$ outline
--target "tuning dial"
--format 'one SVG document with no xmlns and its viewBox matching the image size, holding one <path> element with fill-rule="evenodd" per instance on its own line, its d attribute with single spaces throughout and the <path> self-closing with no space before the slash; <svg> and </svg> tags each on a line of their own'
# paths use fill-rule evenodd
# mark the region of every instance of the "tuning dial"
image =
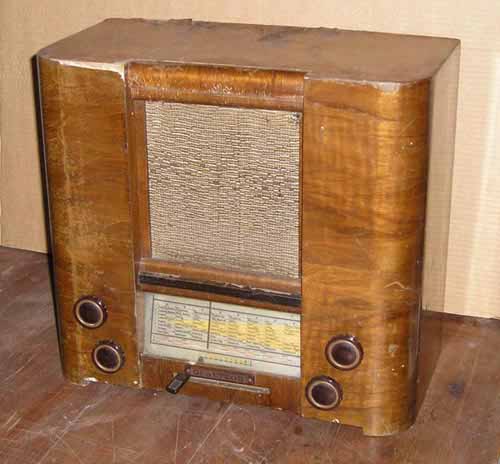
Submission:
<svg viewBox="0 0 500 464">
<path fill-rule="evenodd" d="M 306 387 L 306 397 L 311 404 L 318 409 L 329 410 L 338 406 L 342 400 L 342 389 L 339 383 L 327 376 L 318 376 L 310 380 Z"/>
<path fill-rule="evenodd" d="M 107 318 L 107 310 L 105 305 L 100 298 L 93 296 L 85 296 L 77 301 L 74 307 L 74 315 L 78 322 L 83 326 L 90 329 L 94 329 L 103 325 Z"/>
<path fill-rule="evenodd" d="M 108 373 L 114 373 L 121 369 L 125 361 L 124 353 L 120 346 L 111 340 L 109 340 L 100 342 L 93 350 L 92 357 L 94 364 L 102 371 Z"/>
<path fill-rule="evenodd" d="M 342 335 L 332 338 L 328 343 L 325 352 L 326 357 L 329 363 L 335 368 L 343 370 L 351 370 L 357 367 L 361 362 L 363 358 L 363 350 L 361 345 L 355 337 L 350 335 Z"/>
</svg>

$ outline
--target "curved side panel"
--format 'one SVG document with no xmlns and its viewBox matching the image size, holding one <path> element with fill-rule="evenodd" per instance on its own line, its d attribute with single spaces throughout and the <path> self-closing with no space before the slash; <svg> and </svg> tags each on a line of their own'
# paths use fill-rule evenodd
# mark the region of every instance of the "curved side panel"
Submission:
<svg viewBox="0 0 500 464">
<path fill-rule="evenodd" d="M 45 146 L 52 231 L 52 244 L 63 369 L 67 378 L 75 383 L 91 380 L 133 385 L 139 385 L 138 359 L 135 333 L 136 329 L 134 309 L 135 299 L 132 237 L 130 221 L 128 159 L 126 151 L 125 118 L 125 91 L 122 76 L 116 72 L 75 67 L 39 58 Z M 102 299 L 108 310 L 107 322 L 95 329 L 88 329 L 77 323 L 73 309 L 75 302 L 85 295 L 92 295 Z M 107 374 L 97 369 L 92 361 L 92 350 L 101 340 L 111 340 L 120 346 L 125 356 L 124 367 L 114 374 Z"/>
<path fill-rule="evenodd" d="M 304 416 L 361 426 L 368 435 L 384 435 L 394 433 L 410 426 L 414 419 L 419 320 L 420 316 L 422 261 L 427 180 L 430 82 L 426 81 L 409 84 L 378 85 L 306 78 L 304 98 L 302 261 L 303 281 L 302 392 L 311 378 L 323 375 L 333 378 L 342 385 L 343 401 L 335 410 L 323 411 L 315 408 L 302 396 L 302 412 Z M 364 358 L 356 369 L 344 372 L 330 365 L 325 356 L 325 348 L 330 338 L 344 334 L 355 336 L 364 349 Z"/>
</svg>

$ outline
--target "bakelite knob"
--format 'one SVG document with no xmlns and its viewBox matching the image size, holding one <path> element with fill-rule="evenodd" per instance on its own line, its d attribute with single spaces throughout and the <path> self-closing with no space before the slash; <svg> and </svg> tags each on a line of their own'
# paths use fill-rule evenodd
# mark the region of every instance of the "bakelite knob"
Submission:
<svg viewBox="0 0 500 464">
<path fill-rule="evenodd" d="M 338 406 L 342 400 L 343 395 L 341 385 L 332 378 L 325 376 L 318 376 L 310 380 L 306 387 L 306 398 L 311 404 L 313 406 L 319 409 L 326 410 L 332 409 Z"/>
<path fill-rule="evenodd" d="M 326 347 L 325 354 L 328 361 L 333 367 L 342 370 L 351 370 L 356 368 L 361 362 L 363 358 L 363 350 L 362 346 L 354 336 L 350 335 L 342 335 L 331 338 Z"/>
<path fill-rule="evenodd" d="M 100 298 L 93 296 L 86 296 L 79 299 L 74 306 L 74 314 L 77 321 L 83 326 L 90 329 L 94 329 L 103 325 L 107 318 L 107 308 Z"/>
<path fill-rule="evenodd" d="M 122 348 L 112 340 L 100 341 L 93 351 L 92 358 L 95 365 L 102 371 L 106 373 L 114 373 L 121 369 L 125 361 L 125 357 Z"/>
</svg>

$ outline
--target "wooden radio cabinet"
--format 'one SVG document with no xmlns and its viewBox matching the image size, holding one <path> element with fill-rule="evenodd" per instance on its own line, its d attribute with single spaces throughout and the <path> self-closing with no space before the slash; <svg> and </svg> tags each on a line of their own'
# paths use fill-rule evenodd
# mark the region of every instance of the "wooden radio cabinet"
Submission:
<svg viewBox="0 0 500 464">
<path fill-rule="evenodd" d="M 367 435 L 391 434 L 411 426 L 439 353 L 440 333 L 426 331 L 424 313 L 421 302 L 435 310 L 442 310 L 454 141 L 459 49 L 458 40 L 329 29 L 214 23 L 185 20 L 158 21 L 110 19 L 44 49 L 37 56 L 41 101 L 60 347 L 64 374 L 73 383 L 96 381 L 177 392 L 289 410 L 308 417 L 360 426 Z"/>
</svg>

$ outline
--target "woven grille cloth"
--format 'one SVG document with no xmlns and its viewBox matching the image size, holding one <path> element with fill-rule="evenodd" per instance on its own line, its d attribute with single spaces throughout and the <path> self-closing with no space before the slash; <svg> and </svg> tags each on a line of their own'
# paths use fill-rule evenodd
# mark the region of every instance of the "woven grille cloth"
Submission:
<svg viewBox="0 0 500 464">
<path fill-rule="evenodd" d="M 299 277 L 299 186 L 300 114 L 291 112 L 158 102 L 146 102 L 146 117 L 152 256 L 170 262 L 212 266 L 234 271 L 263 273 L 281 277 Z"/>
</svg>

